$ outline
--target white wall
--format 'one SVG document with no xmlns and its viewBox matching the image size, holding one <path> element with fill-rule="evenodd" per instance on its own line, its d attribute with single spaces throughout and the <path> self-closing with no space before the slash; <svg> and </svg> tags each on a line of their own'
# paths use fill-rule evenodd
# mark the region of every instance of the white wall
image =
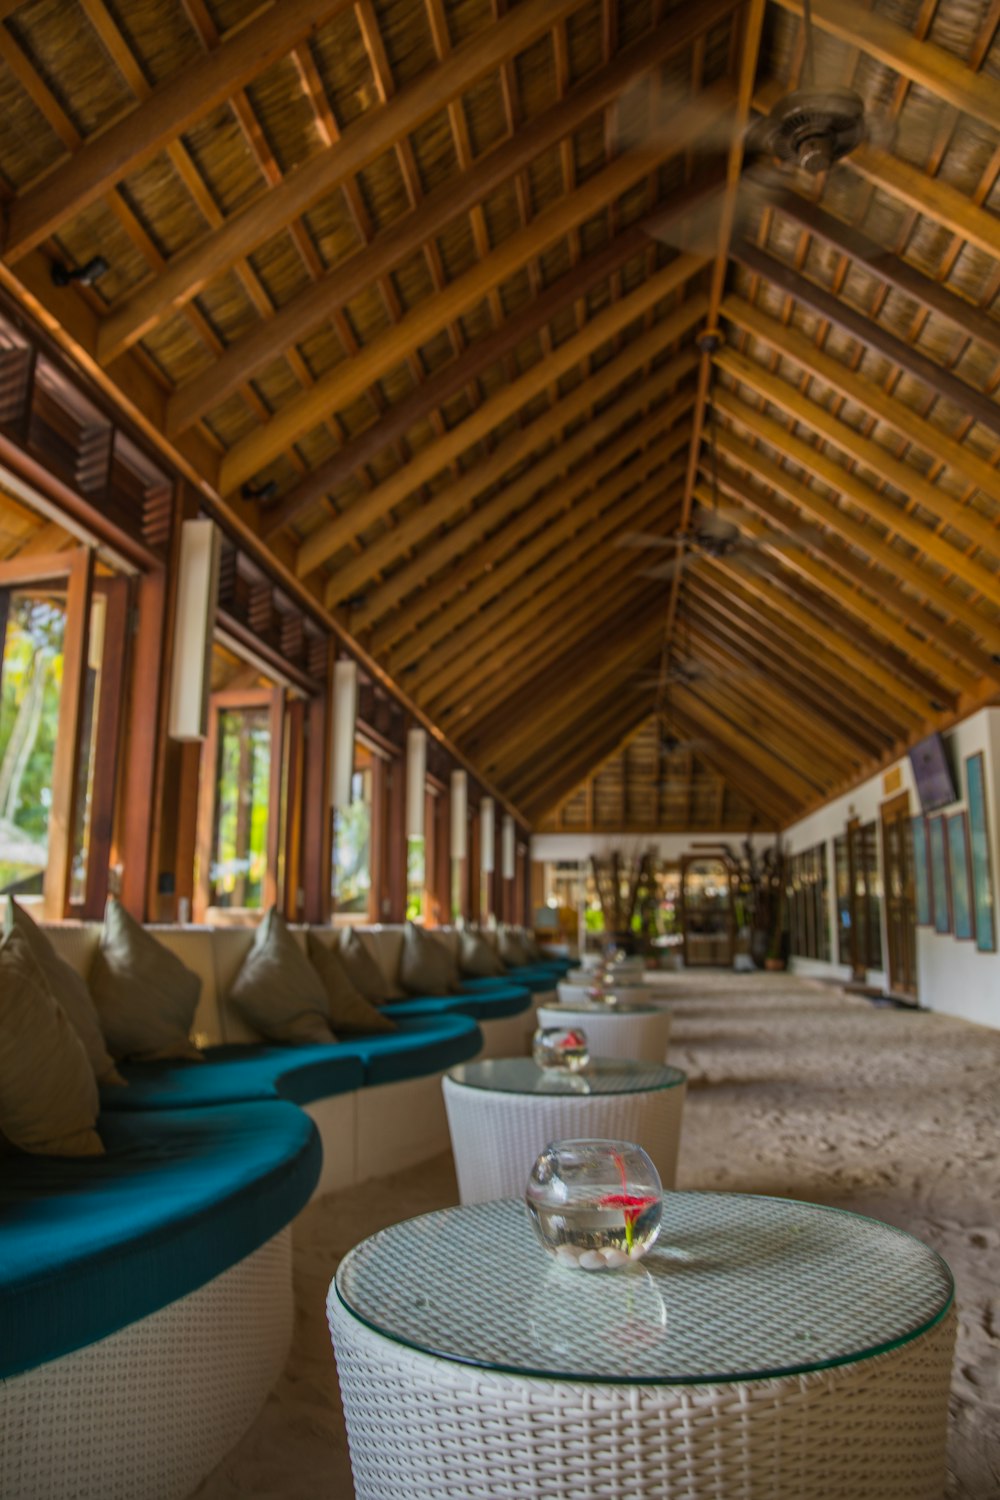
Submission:
<svg viewBox="0 0 1000 1500">
<path fill-rule="evenodd" d="M 683 854 L 695 852 L 695 845 L 714 844 L 728 844 L 738 853 L 742 850 L 746 835 L 727 833 L 722 834 L 704 833 L 638 835 L 634 833 L 602 833 L 558 833 L 534 835 L 531 842 L 532 860 L 536 862 L 589 861 L 591 855 L 605 855 L 615 848 L 628 853 L 641 853 L 652 849 L 660 861 L 678 861 Z M 770 834 L 753 835 L 753 845 L 759 852 L 773 844 L 774 836 Z"/>
<path fill-rule="evenodd" d="M 961 941 L 926 927 L 917 927 L 918 1000 L 925 1007 L 1000 1028 L 1000 954 L 978 953 L 975 941 Z M 789 853 L 795 853 L 826 841 L 830 910 L 830 929 L 835 944 L 837 930 L 833 854 L 833 838 L 844 832 L 849 819 L 856 817 L 863 823 L 879 819 L 881 803 L 907 789 L 914 815 L 920 808 L 908 758 L 896 763 L 902 775 L 901 787 L 888 795 L 884 789 L 883 772 L 789 828 L 784 838 Z M 1000 878 L 1000 707 L 980 711 L 944 734 L 961 799 L 944 811 L 953 812 L 966 806 L 965 758 L 981 750 L 984 754 L 987 809 L 990 820 L 990 848 L 994 889 L 994 918 L 1000 942 L 1000 913 L 997 909 L 998 882 Z M 835 963 L 794 960 L 795 972 L 849 978 L 849 970 Z M 883 901 L 883 952 L 889 961 Z M 869 973 L 872 983 L 888 982 L 888 975 Z M 882 853 L 880 837 L 877 850 L 881 871 Z"/>
</svg>

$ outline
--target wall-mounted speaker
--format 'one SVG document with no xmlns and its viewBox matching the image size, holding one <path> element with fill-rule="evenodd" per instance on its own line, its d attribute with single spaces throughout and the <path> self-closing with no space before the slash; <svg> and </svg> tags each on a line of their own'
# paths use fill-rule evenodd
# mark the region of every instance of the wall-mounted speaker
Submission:
<svg viewBox="0 0 1000 1500">
<path fill-rule="evenodd" d="M 358 670 L 356 661 L 345 658 L 335 661 L 331 699 L 331 799 L 335 810 L 343 810 L 350 806 L 354 763 L 358 700 Z"/>
<path fill-rule="evenodd" d="M 464 860 L 467 856 L 467 829 L 468 809 L 467 776 L 466 771 L 454 770 L 451 775 L 450 823 L 451 837 L 451 858 L 457 860 Z"/>
<path fill-rule="evenodd" d="M 425 836 L 425 806 L 427 743 L 426 730 L 413 728 L 408 731 L 406 753 L 406 838 L 420 839 Z"/>
<path fill-rule="evenodd" d="M 502 878 L 508 880 L 515 878 L 515 865 L 516 857 L 515 844 L 516 832 L 513 816 L 505 813 L 502 824 Z"/>
<path fill-rule="evenodd" d="M 491 874 L 495 866 L 495 804 L 492 798 L 481 798 L 480 809 L 480 820 L 481 830 L 480 837 L 481 869 L 483 873 Z"/>
</svg>

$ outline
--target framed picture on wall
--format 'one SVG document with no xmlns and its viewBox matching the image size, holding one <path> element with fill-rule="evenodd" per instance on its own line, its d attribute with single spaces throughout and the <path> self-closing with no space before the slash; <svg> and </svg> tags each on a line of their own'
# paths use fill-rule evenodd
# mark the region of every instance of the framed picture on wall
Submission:
<svg viewBox="0 0 1000 1500">
<path fill-rule="evenodd" d="M 929 851 L 931 882 L 933 896 L 934 928 L 937 933 L 946 934 L 952 931 L 951 900 L 946 824 L 946 819 L 942 814 L 928 819 Z"/>
<path fill-rule="evenodd" d="M 915 816 L 911 818 L 913 850 L 913 863 L 915 894 L 916 921 L 918 926 L 932 926 L 934 919 L 934 908 L 930 869 L 927 822 L 923 816 Z"/>
<path fill-rule="evenodd" d="M 965 811 L 960 811 L 948 816 L 947 823 L 950 886 L 952 902 L 953 928 L 955 939 L 970 940 L 975 937 L 975 914 L 972 896 L 972 877 L 969 851 L 968 820 Z"/>
<path fill-rule="evenodd" d="M 986 795 L 984 757 L 981 751 L 965 759 L 966 773 L 973 908 L 977 949 L 982 952 L 996 952 L 996 933 L 992 873 L 990 851 L 990 834 Z"/>
</svg>

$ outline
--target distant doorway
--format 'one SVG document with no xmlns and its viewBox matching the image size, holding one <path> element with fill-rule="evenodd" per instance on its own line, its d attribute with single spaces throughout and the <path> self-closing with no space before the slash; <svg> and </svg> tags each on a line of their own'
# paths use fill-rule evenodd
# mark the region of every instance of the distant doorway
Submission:
<svg viewBox="0 0 1000 1500">
<path fill-rule="evenodd" d="M 732 967 L 735 933 L 729 864 L 721 858 L 704 856 L 685 856 L 681 862 L 681 901 L 685 966 L 689 967 L 702 966 Z"/>
<path fill-rule="evenodd" d="M 914 891 L 912 833 L 908 793 L 904 793 L 881 805 L 881 814 L 889 977 L 890 987 L 893 993 L 916 998 L 917 992 L 916 919 Z"/>
</svg>

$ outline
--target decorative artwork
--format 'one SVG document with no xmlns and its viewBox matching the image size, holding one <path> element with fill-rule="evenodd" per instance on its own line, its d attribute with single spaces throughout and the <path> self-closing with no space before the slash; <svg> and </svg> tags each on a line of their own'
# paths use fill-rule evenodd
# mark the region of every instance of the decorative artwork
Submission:
<svg viewBox="0 0 1000 1500">
<path fill-rule="evenodd" d="M 982 952 L 996 952 L 996 935 L 990 845 L 990 832 L 986 798 L 984 755 L 980 752 L 966 759 L 966 770 L 972 885 L 972 899 L 977 949 Z"/>
<path fill-rule="evenodd" d="M 968 821 L 965 811 L 960 811 L 947 818 L 950 882 L 954 937 L 960 940 L 971 940 L 975 935 L 975 916 L 972 897 L 972 884 L 969 854 Z"/>
<path fill-rule="evenodd" d="M 952 931 L 946 820 L 942 814 L 928 820 L 929 854 L 934 916 L 934 928 L 937 933 L 946 934 Z"/>
<path fill-rule="evenodd" d="M 930 874 L 927 823 L 922 815 L 911 817 L 916 913 L 917 926 L 932 926 L 934 914 Z"/>
</svg>

